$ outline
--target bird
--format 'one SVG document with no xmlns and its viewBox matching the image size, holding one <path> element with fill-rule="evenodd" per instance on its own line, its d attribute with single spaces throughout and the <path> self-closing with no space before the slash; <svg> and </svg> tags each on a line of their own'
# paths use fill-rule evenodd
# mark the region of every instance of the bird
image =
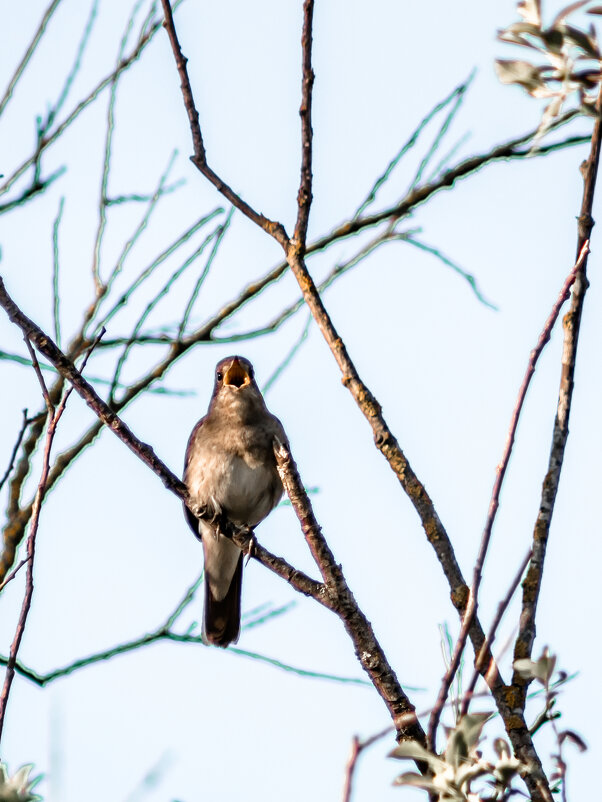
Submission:
<svg viewBox="0 0 602 802">
<path fill-rule="evenodd" d="M 224 358 L 216 365 L 214 386 L 207 414 L 194 426 L 187 445 L 183 480 L 192 501 L 203 509 L 203 517 L 198 518 L 185 506 L 186 518 L 195 535 L 201 540 L 204 552 L 205 592 L 202 637 L 204 643 L 224 647 L 237 641 L 240 633 L 243 553 L 219 528 L 224 518 L 236 526 L 252 528 L 265 519 L 282 497 L 283 489 L 273 450 L 275 441 L 289 445 L 280 420 L 269 412 L 255 379 L 253 366 L 245 357 L 235 355 Z"/>
</svg>

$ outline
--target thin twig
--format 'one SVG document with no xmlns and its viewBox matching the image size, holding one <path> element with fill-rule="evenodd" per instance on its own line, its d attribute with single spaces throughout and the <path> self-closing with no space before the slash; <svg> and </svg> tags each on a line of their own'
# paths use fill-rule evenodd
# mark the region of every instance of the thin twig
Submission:
<svg viewBox="0 0 602 802">
<path fill-rule="evenodd" d="M 269 392 L 276 382 L 291 363 L 303 344 L 307 339 L 311 322 L 313 318 L 309 314 L 307 320 L 301 332 L 285 356 L 273 371 L 261 389 L 264 396 Z"/>
<path fill-rule="evenodd" d="M 64 208 L 64 197 L 60 197 L 59 208 L 53 226 L 53 278 L 52 282 L 53 296 L 53 310 L 54 332 L 56 343 L 61 348 L 60 306 L 59 277 L 59 249 L 58 234 Z"/>
<path fill-rule="evenodd" d="M 190 240 L 198 230 L 206 225 L 215 217 L 224 212 L 220 206 L 204 215 L 189 226 L 185 230 L 179 237 L 168 246 L 146 266 L 120 295 L 107 312 L 101 315 L 96 327 L 106 326 L 113 317 L 126 306 L 133 293 L 146 281 L 150 278 L 159 267 L 183 245 Z M 110 289 L 110 283 L 117 272 L 113 271 L 111 278 L 105 286 Z M 134 236 L 138 236 L 139 228 Z"/>
<path fill-rule="evenodd" d="M 602 91 L 599 91 L 596 103 L 597 118 L 593 130 L 589 157 L 581 166 L 584 184 L 581 208 L 578 220 L 577 260 L 586 249 L 574 283 L 570 308 L 563 321 L 564 331 L 560 385 L 547 472 L 543 482 L 540 505 L 533 532 L 533 554 L 523 586 L 522 608 L 514 652 L 514 660 L 531 657 L 536 631 L 536 615 L 547 546 L 568 435 L 579 334 L 584 300 L 589 282 L 586 275 L 587 263 L 587 247 L 594 223 L 592 212 L 602 141 Z M 512 680 L 513 687 L 518 693 L 524 710 L 529 680 L 515 671 Z"/>
<path fill-rule="evenodd" d="M 27 541 L 27 560 L 26 587 L 18 622 L 7 663 L 3 687 L 0 696 L 0 742 L 6 715 L 6 711 L 11 688 L 14 677 L 19 648 L 24 634 L 25 628 L 33 597 L 34 588 L 33 573 L 35 557 L 36 539 L 42 505 L 46 494 L 48 477 L 50 468 L 50 454 L 57 427 L 73 387 L 69 387 L 56 409 L 51 399 L 35 355 L 28 338 L 25 338 L 32 355 L 33 366 L 39 381 L 42 392 L 49 414 L 49 420 L 46 438 L 41 475 L 32 511 L 30 531 Z M 93 345 L 83 361 L 82 369 L 84 368 Z"/>
<path fill-rule="evenodd" d="M 9 460 L 8 466 L 0 482 L 0 490 L 2 489 L 13 469 L 17 453 L 22 441 L 27 427 L 31 421 L 27 418 L 27 409 L 23 409 L 22 414 L 23 418 L 20 430 Z"/>
<path fill-rule="evenodd" d="M 140 0 L 135 5 L 128 19 L 120 41 L 116 63 L 116 69 L 110 87 L 107 115 L 106 129 L 99 202 L 98 208 L 99 218 L 93 251 L 92 268 L 92 275 L 97 296 L 101 296 L 107 291 L 100 275 L 101 265 L 101 248 L 105 232 L 109 174 L 111 165 L 112 145 L 115 123 L 115 107 L 119 80 L 122 73 L 116 70 L 123 60 L 127 42 L 140 6 Z"/>
<path fill-rule="evenodd" d="M 80 71 L 83 57 L 91 36 L 97 16 L 99 0 L 93 0 L 88 18 L 85 24 L 80 41 L 78 45 L 72 66 L 66 78 L 57 100 L 53 105 L 48 114 L 43 126 L 44 132 L 47 132 L 51 127 L 57 115 L 62 108 L 68 96 L 76 77 Z"/>
<path fill-rule="evenodd" d="M 54 403 L 50 398 L 48 390 L 38 362 L 37 356 L 32 346 L 29 338 L 26 332 L 24 332 L 24 340 L 29 351 L 32 362 L 32 366 L 39 382 L 46 407 L 50 416 L 54 415 L 55 409 Z"/>
<path fill-rule="evenodd" d="M 189 319 L 201 289 L 207 277 L 227 231 L 228 231 L 234 212 L 234 207 L 231 207 L 225 220 L 218 228 L 214 243 L 208 259 L 195 284 L 187 304 L 178 329 L 177 336 L 177 340 L 181 340 L 185 334 Z"/>
<path fill-rule="evenodd" d="M 350 802 L 352 790 L 354 773 L 357 762 L 361 749 L 360 741 L 357 735 L 353 735 L 352 741 L 350 755 L 346 765 L 344 786 L 343 787 L 342 802 Z"/>
<path fill-rule="evenodd" d="M 485 659 L 487 652 L 491 649 L 497 633 L 497 630 L 508 607 L 519 585 L 521 579 L 531 558 L 532 551 L 530 548 L 522 561 L 516 574 L 505 596 L 498 605 L 497 611 L 492 623 L 484 644 L 479 653 L 476 657 L 474 671 L 470 682 L 464 694 L 460 714 L 461 718 L 468 713 L 470 703 L 474 695 L 474 691 L 479 677 L 488 670 L 485 665 Z"/>
<path fill-rule="evenodd" d="M 512 415 L 503 455 L 497 469 L 488 512 L 477 559 L 475 566 L 475 580 L 477 584 L 475 591 L 475 596 L 485 560 L 497 511 L 499 506 L 499 497 L 512 451 L 519 420 L 530 383 L 533 376 L 540 356 L 548 341 L 562 307 L 569 296 L 570 290 L 589 253 L 589 240 L 585 240 L 581 248 L 576 263 L 565 280 L 557 299 L 545 323 L 536 345 L 530 354 L 527 368 L 518 395 Z"/>
<path fill-rule="evenodd" d="M 200 646 L 205 647 L 201 635 L 181 634 L 161 629 L 137 639 L 117 645 L 104 651 L 77 660 L 63 667 L 54 670 L 45 674 L 41 674 L 18 660 L 15 665 L 15 672 L 39 687 L 44 687 L 58 679 L 68 676 L 92 665 L 110 660 L 114 657 L 132 652 L 158 642 L 168 642 Z M 230 646 L 226 653 L 255 660 L 287 672 L 306 678 L 330 681 L 365 688 L 373 686 L 362 678 L 351 677 L 304 669 L 258 653 Z M 0 665 L 7 665 L 9 658 L 0 654 Z"/>
<path fill-rule="evenodd" d="M 477 71 L 473 69 L 467 81 L 461 86 L 453 99 L 452 107 L 447 113 L 437 132 L 435 137 L 429 149 L 421 161 L 415 176 L 409 188 L 414 189 L 420 182 L 426 169 L 434 156 L 439 149 L 441 143 L 453 121 L 457 115 L 464 101 L 467 91 Z"/>
<path fill-rule="evenodd" d="M 169 37 L 181 82 L 181 88 L 185 106 L 192 134 L 194 154 L 190 159 L 203 175 L 227 198 L 229 202 L 284 246 L 288 239 L 282 224 L 273 221 L 256 211 L 246 202 L 209 167 L 207 160 L 197 111 L 187 70 L 187 59 L 183 56 L 175 28 L 172 9 L 169 0 L 161 0 L 165 18 L 163 23 Z"/>
<path fill-rule="evenodd" d="M 430 121 L 459 95 L 465 93 L 472 79 L 473 73 L 468 79 L 457 86 L 441 101 L 440 101 L 424 116 L 409 138 L 390 161 L 382 175 L 378 177 L 365 199 L 354 214 L 354 219 L 360 217 L 365 211 L 376 199 L 377 194 L 382 186 L 388 181 L 391 175 L 404 156 L 415 146 L 424 130 Z"/>
<path fill-rule="evenodd" d="M 129 355 L 144 324 L 157 305 L 170 291 L 181 276 L 202 254 L 208 245 L 215 238 L 219 228 L 211 232 L 169 277 L 162 287 L 148 303 L 136 322 L 130 336 L 127 340 L 124 348 L 117 361 L 109 393 L 109 402 L 113 404 L 115 391 L 120 382 L 121 375 Z"/>
<path fill-rule="evenodd" d="M 513 411 L 502 458 L 496 470 L 496 475 L 487 517 L 475 565 L 469 601 L 463 618 L 461 630 L 455 646 L 449 667 L 443 679 L 437 700 L 429 724 L 429 741 L 434 751 L 436 747 L 435 740 L 442 708 L 445 701 L 465 647 L 470 627 L 478 605 L 478 597 L 483 568 L 491 537 L 493 526 L 499 505 L 500 494 L 514 444 L 518 424 L 528 389 L 540 356 L 549 340 L 562 306 L 568 298 L 571 287 L 589 251 L 589 241 L 585 241 L 576 262 L 566 279 L 540 334 L 535 348 L 531 351 L 527 367 Z M 483 669 L 486 655 L 491 645 L 486 639 L 479 652 L 475 664 L 478 671 Z M 489 657 L 489 670 L 494 664 L 493 658 Z"/>
<path fill-rule="evenodd" d="M 39 161 L 41 153 L 56 141 L 64 132 L 80 115 L 115 79 L 116 75 L 129 68 L 141 55 L 161 27 L 161 22 L 157 21 L 144 33 L 133 49 L 110 74 L 103 79 L 90 91 L 86 97 L 77 104 L 61 123 L 57 125 L 52 133 L 44 137 L 33 154 L 24 161 L 4 182 L 0 187 L 0 195 L 4 194 L 10 190 L 15 183 L 28 169 Z"/>
<path fill-rule="evenodd" d="M 0 115 L 1 115 L 12 96 L 15 88 L 19 80 L 22 76 L 45 31 L 49 21 L 62 0 L 52 0 L 45 12 L 32 40 L 27 48 L 23 57 L 10 80 L 4 95 L 0 101 Z"/>
<path fill-rule="evenodd" d="M 4 590 L 5 587 L 15 578 L 17 574 L 24 565 L 28 563 L 31 558 L 29 555 L 19 562 L 17 566 L 13 570 L 0 585 L 0 591 Z"/>
</svg>

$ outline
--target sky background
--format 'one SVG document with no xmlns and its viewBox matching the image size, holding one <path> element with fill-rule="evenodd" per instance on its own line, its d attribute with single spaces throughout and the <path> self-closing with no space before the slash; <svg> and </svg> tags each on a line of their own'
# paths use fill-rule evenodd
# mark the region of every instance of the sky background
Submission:
<svg viewBox="0 0 602 802">
<path fill-rule="evenodd" d="M 478 301 L 466 280 L 432 256 L 402 242 L 386 245 L 334 284 L 323 296 L 336 327 L 448 530 L 465 577 L 470 577 L 508 424 L 530 351 L 574 261 L 582 183 L 578 168 L 588 151 L 584 145 L 543 158 L 491 165 L 432 199 L 405 223 L 470 274 L 497 311 Z M 50 802 L 144 801 L 340 798 L 351 737 L 371 735 L 390 723 L 384 704 L 370 686 L 304 678 L 231 651 L 163 642 L 88 668 L 40 689 L 17 675 L 11 693 L 1 755 L 12 771 L 30 761 L 44 777 L 38 791 Z M 435 3 L 329 1 L 316 3 L 314 23 L 314 184 L 309 239 L 316 239 L 353 214 L 389 161 L 432 107 L 477 70 L 462 107 L 430 169 L 459 143 L 454 162 L 536 128 L 543 105 L 496 81 L 493 59 L 518 56 L 494 36 L 517 17 L 512 1 Z M 349 394 L 321 334 L 313 324 L 295 358 L 265 398 L 284 423 L 304 483 L 320 490 L 313 498 L 316 517 L 391 663 L 419 711 L 432 705 L 444 668 L 439 627 L 446 622 L 455 636 L 459 625 L 439 566 L 411 505 L 372 440 L 372 432 Z M 42 673 L 154 630 L 168 617 L 202 568 L 201 545 L 191 536 L 178 501 L 118 440 L 105 431 L 47 498 L 37 543 L 35 597 L 19 658 Z M 294 228 L 300 157 L 299 119 L 301 2 L 185 2 L 175 17 L 201 118 L 209 164 L 255 208 Z M 597 236 L 594 230 L 570 430 L 541 595 L 535 656 L 547 643 L 564 671 L 578 674 L 559 699 L 563 725 L 580 732 L 591 747 L 583 756 L 569 747 L 569 799 L 585 798 L 596 781 L 599 748 L 600 568 L 600 348 L 602 324 Z M 2 219 L 0 271 L 13 298 L 46 332 L 52 332 L 52 230 L 62 196 L 66 199 L 59 233 L 61 321 L 64 343 L 76 329 L 93 293 L 91 274 L 108 100 L 106 91 L 45 155 L 44 172 L 68 168 L 46 193 Z M 225 204 L 189 163 L 190 135 L 168 39 L 162 30 L 119 85 L 109 194 L 152 193 L 175 148 L 178 152 L 169 180 L 185 179 L 185 185 L 162 200 L 145 232 L 132 250 L 117 290 L 199 217 Z M 561 326 L 557 326 L 529 391 L 480 589 L 481 621 L 486 629 L 529 545 L 547 462 L 559 380 Z M 190 430 L 207 409 L 216 361 L 234 351 L 250 358 L 263 385 L 298 340 L 308 320 L 303 308 L 274 334 L 234 344 L 200 345 L 172 368 L 161 386 L 191 395 L 146 394 L 125 411 L 123 418 L 179 474 Z M 296 603 L 287 614 L 243 632 L 237 647 L 307 670 L 361 679 L 363 675 L 340 621 L 252 561 L 245 571 L 243 608 Z M 59 95 L 90 11 L 90 4 L 64 0 L 0 122 L 1 172 L 9 176 L 35 147 L 35 121 Z M 280 247 L 236 213 L 191 317 L 199 325 L 282 259 Z M 130 8 L 117 0 L 101 0 L 90 42 L 61 116 L 113 69 Z M 42 399 L 32 370 L 3 361 L 0 465 L 7 464 L 24 408 L 37 411 Z M 355 800 L 419 798 L 390 786 L 401 765 L 385 759 L 393 741 L 384 741 L 363 756 L 356 777 Z M 45 5 L 32 1 L 7 7 L 1 37 L 3 88 L 31 38 Z M 294 512 L 282 505 L 257 530 L 259 542 L 315 576 Z M 295 280 L 287 275 L 219 329 L 222 337 L 264 326 L 299 295 Z M 139 204 L 111 207 L 100 265 L 107 274 L 142 214 Z M 403 197 L 437 131 L 430 126 L 378 197 L 375 210 Z M 8 653 L 23 595 L 23 572 L 1 595 L 0 652 Z M 178 320 L 198 273 L 194 266 L 149 318 L 149 328 Z M 74 393 L 59 428 L 54 454 L 76 441 L 93 416 Z M 356 253 L 367 237 L 343 241 L 308 264 L 317 279 Z M 144 294 L 112 319 L 106 337 L 127 336 L 144 305 Z M 156 348 L 139 348 L 125 367 L 123 381 L 134 381 L 160 355 Z M 211 228 L 203 229 L 148 284 L 155 292 Z M 0 349 L 26 355 L 20 332 L 1 315 Z M 114 354 L 98 351 L 88 366 L 89 375 L 109 376 Z M 497 647 L 513 636 L 519 607 L 515 602 L 506 616 Z M 201 592 L 182 617 L 181 630 L 201 618 Z M 554 744 L 544 730 L 535 741 L 547 767 Z M 589 133 L 592 122 L 582 119 L 565 132 Z M 25 495 L 33 495 L 40 471 L 36 462 Z M 508 678 L 511 650 L 501 659 L 502 673 Z M 560 5 L 549 3 L 543 11 L 550 20 Z M 157 782 L 140 785 L 158 767 Z"/>
</svg>

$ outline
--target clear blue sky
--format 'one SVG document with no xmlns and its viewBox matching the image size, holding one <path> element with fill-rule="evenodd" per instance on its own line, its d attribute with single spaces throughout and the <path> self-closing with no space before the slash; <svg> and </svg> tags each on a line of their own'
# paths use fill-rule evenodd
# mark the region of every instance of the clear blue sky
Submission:
<svg viewBox="0 0 602 802">
<path fill-rule="evenodd" d="M 578 167 L 588 150 L 582 147 L 540 159 L 489 166 L 417 211 L 406 224 L 471 274 L 498 312 L 478 302 L 466 281 L 428 254 L 401 242 L 380 249 L 325 293 L 325 302 L 362 376 L 383 406 L 386 419 L 434 501 L 469 577 L 514 402 L 530 352 L 574 258 L 581 186 Z M 249 658 L 198 646 L 161 644 L 100 664 L 40 689 L 16 677 L 10 702 L 3 753 L 12 770 L 29 761 L 46 776 L 39 789 L 47 802 L 262 800 L 338 799 L 352 734 L 370 735 L 388 724 L 387 711 L 373 689 L 302 678 Z M 536 127 L 542 104 L 496 82 L 493 58 L 511 56 L 494 34 L 516 17 L 513 2 L 412 3 L 335 1 L 315 3 L 314 195 L 309 238 L 318 237 L 352 215 L 379 174 L 425 114 L 477 67 L 477 74 L 438 158 L 460 143 L 454 160 L 479 152 Z M 322 337 L 314 325 L 295 359 L 266 397 L 270 408 L 282 419 L 306 485 L 321 489 L 313 499 L 318 520 L 403 685 L 420 710 L 432 704 L 443 671 L 438 625 L 459 628 L 440 569 L 411 506 L 373 444 L 371 431 L 346 390 Z M 41 673 L 149 631 L 166 619 L 202 567 L 201 547 L 190 534 L 178 501 L 115 439 L 106 432 L 47 500 L 40 523 L 34 603 L 20 657 Z M 185 2 L 176 18 L 200 112 L 209 161 L 255 208 L 293 228 L 299 170 L 300 2 Z M 563 725 L 579 731 L 592 748 L 584 756 L 569 748 L 569 798 L 585 798 L 595 782 L 599 730 L 600 527 L 596 504 L 600 486 L 601 400 L 598 231 L 594 230 L 570 435 L 544 577 L 536 653 L 547 643 L 567 672 L 579 672 L 559 699 Z M 52 331 L 52 227 L 62 195 L 66 197 L 60 236 L 62 329 L 67 341 L 92 295 L 91 269 L 107 105 L 106 92 L 46 155 L 45 170 L 69 167 L 47 194 L 3 220 L 1 274 L 25 313 Z M 179 153 L 171 176 L 187 184 L 164 201 L 130 258 L 132 276 L 191 222 L 223 202 L 188 162 L 190 138 L 171 51 L 162 31 L 119 86 L 110 194 L 152 192 L 175 147 Z M 557 327 L 530 389 L 484 575 L 480 614 L 486 627 L 529 544 L 547 460 L 559 377 L 561 330 Z M 234 350 L 252 359 L 260 382 L 267 380 L 302 332 L 307 317 L 303 309 L 276 334 L 233 345 L 199 347 L 169 373 L 164 386 L 195 391 L 187 397 L 148 395 L 125 412 L 125 419 L 174 471 L 180 472 L 189 431 L 207 407 L 215 361 Z M 359 678 L 363 675 L 340 622 L 252 562 L 245 571 L 244 609 L 297 602 L 292 612 L 243 633 L 238 647 L 305 669 Z M 59 94 L 90 5 L 64 0 L 0 125 L 1 172 L 8 175 L 31 151 L 36 119 Z M 281 259 L 279 247 L 237 214 L 193 314 L 199 323 Z M 112 69 L 129 8 L 117 0 L 104 0 L 80 73 L 64 108 L 68 109 Z M 38 409 L 39 389 L 32 371 L 3 362 L 1 464 L 7 461 L 24 408 Z M 281 507 L 256 532 L 260 541 L 306 571 L 314 571 L 291 507 Z M 411 793 L 390 788 L 399 766 L 384 758 L 392 743 L 384 742 L 366 755 L 358 771 L 355 799 L 392 800 Z M 6 9 L 2 40 L 2 75 L 7 76 L 27 45 L 44 5 L 34 1 Z M 264 325 L 299 294 L 288 276 L 223 327 L 223 336 Z M 140 207 L 112 208 L 101 260 L 108 271 L 140 215 Z M 393 177 L 375 208 L 404 194 L 435 134 L 430 128 Z M 23 593 L 22 575 L 1 597 L 0 651 L 7 653 Z M 73 396 L 58 435 L 57 452 L 76 440 L 91 422 L 91 413 Z M 309 263 L 317 279 L 358 251 L 359 240 L 347 240 Z M 154 322 L 178 320 L 187 291 L 175 290 L 158 310 Z M 0 315 L 0 348 L 25 354 L 19 332 Z M 115 317 L 106 336 L 128 335 L 137 307 Z M 157 355 L 140 349 L 123 377 L 133 381 Z M 138 783 L 157 762 L 164 768 L 157 785 L 142 793 Z M 511 606 L 498 646 L 513 636 L 518 606 Z M 546 765 L 553 745 L 545 731 L 537 742 Z M 186 612 L 185 625 L 201 617 L 201 597 Z M 103 376 L 110 363 L 99 356 L 93 370 Z M 592 123 L 581 120 L 570 131 L 588 132 Z M 508 677 L 511 650 L 500 661 Z"/>
</svg>

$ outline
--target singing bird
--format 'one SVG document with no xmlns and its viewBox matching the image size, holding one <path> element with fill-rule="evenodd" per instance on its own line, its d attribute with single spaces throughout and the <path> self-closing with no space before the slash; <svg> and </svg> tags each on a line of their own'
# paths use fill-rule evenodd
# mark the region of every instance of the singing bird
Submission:
<svg viewBox="0 0 602 802">
<path fill-rule="evenodd" d="M 214 388 L 207 414 L 194 427 L 186 449 L 184 480 L 193 501 L 205 508 L 205 516 L 199 520 L 185 507 L 188 523 L 203 545 L 205 566 L 205 599 L 203 623 L 203 639 L 206 643 L 224 647 L 238 640 L 240 629 L 243 552 L 220 531 L 220 517 L 225 517 L 235 525 L 254 527 L 266 517 L 281 499 L 283 491 L 273 452 L 274 440 L 288 444 L 281 422 L 269 412 L 255 380 L 253 367 L 248 360 L 240 356 L 232 356 L 221 360 L 216 367 Z"/>
</svg>

